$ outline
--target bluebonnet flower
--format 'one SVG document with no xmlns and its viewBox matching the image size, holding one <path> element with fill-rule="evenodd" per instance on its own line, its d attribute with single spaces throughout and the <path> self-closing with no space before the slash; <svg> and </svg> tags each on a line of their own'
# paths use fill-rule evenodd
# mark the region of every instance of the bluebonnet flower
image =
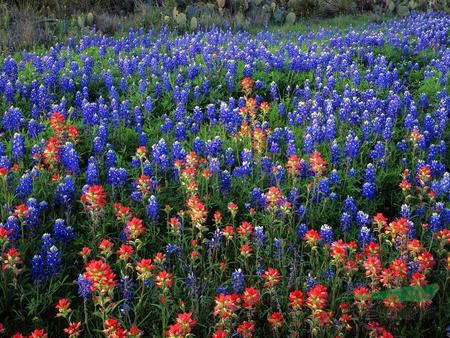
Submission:
<svg viewBox="0 0 450 338">
<path fill-rule="evenodd" d="M 25 139 L 21 134 L 17 133 L 16 132 L 13 136 L 12 144 L 11 146 L 12 156 L 13 160 L 17 162 L 23 159 L 25 155 Z"/>
<path fill-rule="evenodd" d="M 358 232 L 358 239 L 360 243 L 363 247 L 367 244 L 375 241 L 374 237 L 371 234 L 371 230 L 366 225 L 362 225 L 364 226 L 361 226 Z"/>
<path fill-rule="evenodd" d="M 197 278 L 194 271 L 190 271 L 192 272 L 189 272 L 186 278 L 186 286 L 188 289 L 188 294 L 192 297 L 197 297 L 199 288 L 197 284 Z"/>
<path fill-rule="evenodd" d="M 46 276 L 45 275 L 45 265 L 44 260 L 41 255 L 36 255 L 32 258 L 31 265 L 31 276 L 33 281 L 41 281 L 45 280 Z"/>
<path fill-rule="evenodd" d="M 46 273 L 46 278 L 50 279 L 54 277 L 56 274 L 60 272 L 60 268 L 62 261 L 62 256 L 60 252 L 57 247 L 53 245 L 49 249 L 46 253 L 46 257 L 44 265 L 45 265 Z"/>
<path fill-rule="evenodd" d="M 308 275 L 305 280 L 306 290 L 307 291 L 308 291 L 318 285 L 317 278 L 318 277 L 312 277 L 310 273 L 308 273 Z"/>
<path fill-rule="evenodd" d="M 297 231 L 298 239 L 301 240 L 303 239 L 305 235 L 308 230 L 308 226 L 307 228 L 306 224 L 303 223 L 298 226 Z"/>
<path fill-rule="evenodd" d="M 335 275 L 335 269 L 333 268 L 329 268 L 325 273 L 325 278 L 327 281 L 331 281 L 334 277 Z"/>
<path fill-rule="evenodd" d="M 229 293 L 228 287 L 225 285 L 220 285 L 216 290 L 216 294 L 223 294 L 228 295 Z"/>
<path fill-rule="evenodd" d="M 53 236 L 57 239 L 63 244 L 65 244 L 75 237 L 74 230 L 71 226 L 67 226 L 64 220 L 62 219 L 56 219 L 53 228 Z"/>
<path fill-rule="evenodd" d="M 352 221 L 352 216 L 349 214 L 345 212 L 341 214 L 340 221 L 340 226 L 341 230 L 344 234 L 349 232 L 351 223 Z"/>
<path fill-rule="evenodd" d="M 35 119 L 31 119 L 28 123 L 27 133 L 29 138 L 34 139 L 38 137 L 40 133 L 41 133 L 44 131 L 45 127 L 43 124 L 39 124 Z"/>
<path fill-rule="evenodd" d="M 356 206 L 354 198 L 350 196 L 349 196 L 345 199 L 343 207 L 343 212 L 345 212 L 352 216 L 352 217 L 356 216 L 357 211 L 358 213 L 358 209 Z"/>
<path fill-rule="evenodd" d="M 129 318 L 130 314 L 130 312 L 133 308 L 133 301 L 135 290 L 135 283 L 132 277 L 125 275 L 119 281 L 119 286 L 121 291 L 122 297 L 122 301 L 119 306 L 120 313 L 124 316 L 128 318 Z"/>
<path fill-rule="evenodd" d="M 31 192 L 32 192 L 33 186 L 32 175 L 29 173 L 23 175 L 20 179 L 19 183 L 16 187 L 15 191 L 17 198 L 24 199 L 25 199 L 30 196 Z"/>
<path fill-rule="evenodd" d="M 231 190 L 231 177 L 230 173 L 226 170 L 225 170 L 221 173 L 220 180 L 220 189 L 223 194 L 229 194 Z"/>
<path fill-rule="evenodd" d="M 92 291 L 91 292 L 92 281 L 88 279 L 83 275 L 80 274 L 77 280 L 78 290 L 78 295 L 84 299 L 85 300 L 87 300 L 89 298 L 90 298 Z"/>
<path fill-rule="evenodd" d="M 332 244 L 330 243 L 334 242 L 334 236 L 333 229 L 327 224 L 325 224 L 321 226 L 320 231 L 320 235 L 323 243 L 326 244 Z"/>
<path fill-rule="evenodd" d="M 239 268 L 232 273 L 232 278 L 231 282 L 233 290 L 236 293 L 240 293 L 242 292 L 244 288 L 245 276 L 241 268 Z"/>
<path fill-rule="evenodd" d="M 74 148 L 73 144 L 69 142 L 68 142 L 62 147 L 61 157 L 63 165 L 66 170 L 71 172 L 75 174 L 79 174 L 80 173 L 80 169 L 78 156 L 76 151 Z"/>
<path fill-rule="evenodd" d="M 21 110 L 18 108 L 11 107 L 3 114 L 2 123 L 2 128 L 6 130 L 18 131 L 22 126 L 24 123 L 25 119 L 23 115 Z"/>
<path fill-rule="evenodd" d="M 176 254 L 174 255 L 179 256 L 181 253 L 181 248 L 180 246 L 175 244 L 170 243 L 166 245 L 166 252 L 169 254 Z"/>
<path fill-rule="evenodd" d="M 359 226 L 365 225 L 369 225 L 370 223 L 370 216 L 362 211 L 358 211 L 356 215 L 356 224 Z"/>
<path fill-rule="evenodd" d="M 111 185 L 114 186 L 121 187 L 125 186 L 127 179 L 128 181 L 128 176 L 127 172 L 125 168 L 120 168 L 110 167 L 107 173 L 107 176 L 106 183 Z"/>
<path fill-rule="evenodd" d="M 264 243 L 266 238 L 266 236 L 264 233 L 264 228 L 261 226 L 257 226 L 254 228 L 253 235 L 253 240 L 256 246 L 256 247 L 260 248 L 264 247 Z"/>
<path fill-rule="evenodd" d="M 354 132 L 349 132 L 349 133 L 346 139 L 345 150 L 344 155 L 345 153 L 345 157 L 349 159 L 350 161 L 354 160 L 359 153 L 360 146 L 360 142 L 358 138 L 355 134 Z"/>
<path fill-rule="evenodd" d="M 99 179 L 98 166 L 97 161 L 95 157 L 90 157 L 88 161 L 88 163 L 86 171 L 86 184 L 89 185 L 94 185 L 99 184 Z"/>
<path fill-rule="evenodd" d="M 66 176 L 63 181 L 64 182 L 59 183 L 57 187 L 56 188 L 54 200 L 55 204 L 59 206 L 63 206 L 67 208 L 70 208 L 73 202 L 74 197 L 75 193 L 75 184 L 73 181 L 71 176 Z"/>
<path fill-rule="evenodd" d="M 432 234 L 434 234 L 440 231 L 441 229 L 441 223 L 440 214 L 439 214 L 435 212 L 430 216 L 429 223 L 429 228 Z"/>
<path fill-rule="evenodd" d="M 407 204 L 403 204 L 401 207 L 400 211 L 400 215 L 405 218 L 408 219 L 411 217 L 411 212 L 410 208 Z"/>
<path fill-rule="evenodd" d="M 154 225 L 159 221 L 159 204 L 157 201 L 155 196 L 153 195 L 149 198 L 147 208 L 147 216 L 150 222 Z"/>
</svg>

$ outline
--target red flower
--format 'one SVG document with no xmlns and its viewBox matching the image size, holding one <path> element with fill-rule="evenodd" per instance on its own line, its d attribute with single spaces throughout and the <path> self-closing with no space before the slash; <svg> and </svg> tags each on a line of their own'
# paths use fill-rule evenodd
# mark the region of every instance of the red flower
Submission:
<svg viewBox="0 0 450 338">
<path fill-rule="evenodd" d="M 272 288 L 276 285 L 280 283 L 280 274 L 278 270 L 274 268 L 270 267 L 269 267 L 267 271 L 266 270 L 262 276 L 262 278 L 266 280 L 265 281 L 264 286 L 267 288 Z"/>
<path fill-rule="evenodd" d="M 99 185 L 92 185 L 94 186 L 89 186 L 87 190 L 82 194 L 81 200 L 84 204 L 85 210 L 90 211 L 96 211 L 101 209 L 105 206 L 107 194 L 103 187 Z"/>
<path fill-rule="evenodd" d="M 258 289 L 252 288 L 251 287 L 245 289 L 242 295 L 243 307 L 244 309 L 251 310 L 259 304 L 260 300 L 260 293 Z"/>
<path fill-rule="evenodd" d="M 57 137 L 61 136 L 66 126 L 65 117 L 62 113 L 58 112 L 54 112 L 49 119 L 51 128 L 54 132 Z"/>
<path fill-rule="evenodd" d="M 136 264 L 136 270 L 138 274 L 138 279 L 142 280 L 143 281 L 150 279 L 152 277 L 153 273 L 152 273 L 155 268 L 156 267 L 152 264 L 152 260 L 144 258 Z"/>
<path fill-rule="evenodd" d="M 109 265 L 102 260 L 92 260 L 86 264 L 86 270 L 85 277 L 93 282 L 91 287 L 92 291 L 97 291 L 101 294 L 107 293 L 112 290 L 117 283 L 115 279 L 116 275 L 112 271 Z"/>
<path fill-rule="evenodd" d="M 112 249 L 114 245 L 111 241 L 107 239 L 104 239 L 100 242 L 99 247 L 101 254 L 102 254 L 107 257 L 112 253 Z"/>
<path fill-rule="evenodd" d="M 327 306 L 327 300 L 328 296 L 326 287 L 320 284 L 317 284 L 317 285 L 308 291 L 307 294 L 308 296 L 306 300 L 306 304 L 313 312 L 319 309 L 321 309 Z"/>
<path fill-rule="evenodd" d="M 289 306 L 293 309 L 291 310 L 297 311 L 301 310 L 302 307 L 304 302 L 304 295 L 302 291 L 298 290 L 293 290 L 295 291 L 290 292 L 289 297 Z"/>
<path fill-rule="evenodd" d="M 342 241 L 343 240 L 340 240 L 336 241 L 331 244 L 330 255 L 334 262 L 341 263 L 345 262 L 345 261 L 347 254 L 347 244 Z"/>
<path fill-rule="evenodd" d="M 393 335 L 381 326 L 378 322 L 372 321 L 370 322 L 369 323 L 367 328 L 369 331 L 369 337 L 372 338 L 393 338 Z"/>
<path fill-rule="evenodd" d="M 30 334 L 29 338 L 47 338 L 48 336 L 44 329 L 36 329 Z"/>
<path fill-rule="evenodd" d="M 253 232 L 254 227 L 253 226 L 251 223 L 243 221 L 241 224 L 237 229 L 238 234 L 242 237 L 245 238 L 246 238 L 250 237 Z"/>
<path fill-rule="evenodd" d="M 419 263 L 420 265 L 420 271 L 425 271 L 425 272 L 430 269 L 434 266 L 435 262 L 434 258 L 430 252 L 426 251 L 424 251 L 416 257 L 415 262 Z"/>
<path fill-rule="evenodd" d="M 283 317 L 281 313 L 279 312 L 274 312 L 269 316 L 268 321 L 272 328 L 276 330 L 277 329 L 282 327 L 283 325 Z"/>
<path fill-rule="evenodd" d="M 56 306 L 57 311 L 58 309 L 58 315 L 57 313 L 56 317 L 65 317 L 72 311 L 70 307 L 70 301 L 66 298 L 60 298 L 57 305 Z"/>
<path fill-rule="evenodd" d="M 228 336 L 228 332 L 226 331 L 224 331 L 220 329 L 216 330 L 212 335 L 212 338 L 227 338 Z"/>
<path fill-rule="evenodd" d="M 192 312 L 188 312 L 190 313 L 184 313 L 178 314 L 176 322 L 180 325 L 181 329 L 183 330 L 183 334 L 185 335 L 191 332 L 192 327 L 195 325 L 196 321 L 192 319 Z"/>
<path fill-rule="evenodd" d="M 325 326 L 329 325 L 332 321 L 333 315 L 332 311 L 324 311 L 320 310 L 315 313 L 315 317 L 318 319 L 321 326 Z"/>
<path fill-rule="evenodd" d="M 69 322 L 69 326 L 68 327 L 64 329 L 64 332 L 69 335 L 70 338 L 76 337 L 80 336 L 81 332 L 81 322 Z"/>
<path fill-rule="evenodd" d="M 120 322 L 117 319 L 113 318 L 108 318 L 104 323 L 104 328 L 103 332 L 107 337 L 111 337 L 118 338 L 125 337 L 125 331 L 121 326 Z"/>
<path fill-rule="evenodd" d="M 354 303 L 358 308 L 361 313 L 371 301 L 371 297 L 369 289 L 365 287 L 361 286 L 357 287 L 353 290 L 353 295 L 355 299 Z"/>
<path fill-rule="evenodd" d="M 238 209 L 238 207 L 235 203 L 231 202 L 230 201 L 227 205 L 227 209 L 231 214 L 233 218 L 236 214 Z"/>
<path fill-rule="evenodd" d="M 243 244 L 240 249 L 240 253 L 243 257 L 247 258 L 251 256 L 252 250 L 252 248 L 247 244 Z"/>
<path fill-rule="evenodd" d="M 248 321 L 244 321 L 237 327 L 237 331 L 241 336 L 243 338 L 249 338 L 253 337 L 253 334 L 255 330 L 254 324 Z"/>
<path fill-rule="evenodd" d="M 134 251 L 133 247 L 129 245 L 123 244 L 122 243 L 120 247 L 116 252 L 120 260 L 126 260 L 130 259 Z"/>
<path fill-rule="evenodd" d="M 395 278 L 393 270 L 389 268 L 384 268 L 382 272 L 381 273 L 380 281 L 384 287 L 388 288 L 392 288 L 394 284 L 395 280 Z"/>
<path fill-rule="evenodd" d="M 215 305 L 213 313 L 214 317 L 218 316 L 224 320 L 228 318 L 233 316 L 235 312 L 239 309 L 240 299 L 237 294 L 233 294 L 227 295 L 221 293 L 215 297 Z"/>
<path fill-rule="evenodd" d="M 410 286 L 418 286 L 427 285 L 428 283 L 425 277 L 422 273 L 418 272 L 413 272 L 410 280 L 409 283 Z"/>
<path fill-rule="evenodd" d="M 12 247 L 8 249 L 8 251 L 3 254 L 3 261 L 2 270 L 6 270 L 8 269 L 12 270 L 15 275 L 18 275 L 21 271 L 22 270 L 18 269 L 18 265 L 22 264 L 22 259 L 21 261 L 20 253 L 14 248 Z"/>
<path fill-rule="evenodd" d="M 394 274 L 396 280 L 400 283 L 407 277 L 407 263 L 402 259 L 397 259 L 392 262 L 392 263 L 390 267 Z"/>
<path fill-rule="evenodd" d="M 370 256 L 364 261 L 363 266 L 365 270 L 365 275 L 370 278 L 375 279 L 381 271 L 381 262 L 379 258 L 375 256 Z"/>
<path fill-rule="evenodd" d="M 6 176 L 8 173 L 8 168 L 6 167 L 0 167 L 0 178 L 6 177 Z"/>
<path fill-rule="evenodd" d="M 393 295 L 384 299 L 383 302 L 386 307 L 389 311 L 399 310 L 403 308 L 403 304 L 398 300 L 398 296 L 397 295 Z"/>
<path fill-rule="evenodd" d="M 316 247 L 318 242 L 321 240 L 321 236 L 320 235 L 316 230 L 311 229 L 309 230 L 308 230 L 303 238 L 311 247 Z"/>
<path fill-rule="evenodd" d="M 173 285 L 173 275 L 164 270 L 159 272 L 156 278 L 156 284 L 157 288 L 162 289 L 164 293 L 165 292 Z"/>
</svg>

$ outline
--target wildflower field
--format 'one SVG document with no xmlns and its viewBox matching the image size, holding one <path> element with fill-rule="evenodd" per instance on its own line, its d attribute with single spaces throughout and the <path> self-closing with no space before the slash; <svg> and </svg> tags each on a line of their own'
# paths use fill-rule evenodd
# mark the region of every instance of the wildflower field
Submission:
<svg viewBox="0 0 450 338">
<path fill-rule="evenodd" d="M 432 11 L 356 27 L 325 27 L 303 32 L 281 32 L 266 29 L 253 33 L 223 27 L 191 32 L 129 30 L 113 37 L 86 30 L 82 39 L 63 41 L 48 49 L 0 56 L 0 337 L 10 337 L 306 337 L 448 337 L 450 333 L 449 273 L 450 269 L 450 127 L 450 15 Z"/>
</svg>

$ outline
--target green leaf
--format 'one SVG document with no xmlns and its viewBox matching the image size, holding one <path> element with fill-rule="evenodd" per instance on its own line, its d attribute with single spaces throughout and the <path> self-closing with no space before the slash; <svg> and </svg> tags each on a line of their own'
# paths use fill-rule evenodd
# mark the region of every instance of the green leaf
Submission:
<svg viewBox="0 0 450 338">
<path fill-rule="evenodd" d="M 439 286 L 436 284 L 430 284 L 432 285 L 418 286 L 405 287 L 389 290 L 375 292 L 371 294 L 372 299 L 377 300 L 382 300 L 391 296 L 397 296 L 399 301 L 404 302 L 416 302 L 427 301 L 431 300 L 435 295 L 439 289 Z"/>
</svg>

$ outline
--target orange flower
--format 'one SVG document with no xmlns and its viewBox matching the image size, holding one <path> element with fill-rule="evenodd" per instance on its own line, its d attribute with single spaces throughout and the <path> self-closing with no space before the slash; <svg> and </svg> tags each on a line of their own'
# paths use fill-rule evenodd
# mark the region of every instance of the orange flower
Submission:
<svg viewBox="0 0 450 338">
<path fill-rule="evenodd" d="M 298 156 L 294 154 L 289 157 L 287 162 L 285 166 L 287 170 L 288 173 L 294 176 L 295 176 L 299 175 L 301 167 L 301 165 L 300 160 Z"/>
<path fill-rule="evenodd" d="M 314 172 L 315 176 L 318 177 L 325 173 L 327 169 L 326 164 L 326 163 L 323 159 L 320 153 L 316 151 L 314 151 L 309 160 L 309 163 L 313 172 Z"/>
<path fill-rule="evenodd" d="M 241 82 L 241 88 L 243 93 L 247 96 L 251 94 L 253 89 L 253 80 L 249 77 L 245 77 Z"/>
</svg>

